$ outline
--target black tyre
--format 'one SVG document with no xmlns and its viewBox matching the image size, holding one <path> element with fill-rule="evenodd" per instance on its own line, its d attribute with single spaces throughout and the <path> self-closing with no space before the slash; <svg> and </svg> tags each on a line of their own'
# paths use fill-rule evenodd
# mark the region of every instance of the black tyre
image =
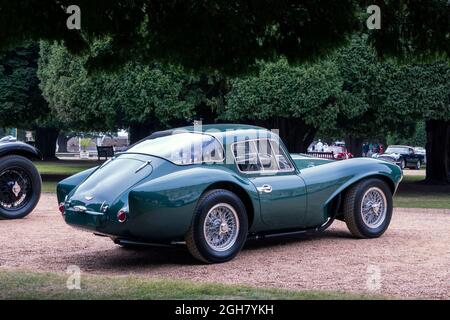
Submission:
<svg viewBox="0 0 450 320">
<path fill-rule="evenodd" d="M 18 219 L 27 216 L 36 206 L 40 198 L 42 181 L 38 171 L 31 161 L 24 157 L 15 155 L 11 155 L 0 158 L 0 218 L 7 219 Z"/>
<path fill-rule="evenodd" d="M 191 226 L 185 238 L 187 247 L 191 254 L 197 259 L 203 262 L 210 263 L 217 263 L 229 261 L 237 255 L 246 241 L 248 230 L 248 221 L 246 209 L 240 198 L 230 191 L 221 189 L 215 189 L 205 193 L 200 199 L 195 210 Z"/>
<path fill-rule="evenodd" d="M 405 169 L 406 165 L 406 162 L 403 158 L 400 163 L 400 167 L 402 170 Z"/>
<path fill-rule="evenodd" d="M 344 200 L 344 219 L 348 228 L 353 235 L 358 238 L 375 238 L 381 236 L 389 226 L 392 215 L 392 194 L 388 185 L 383 181 L 378 179 L 372 178 L 360 182 L 351 187 L 347 193 Z"/>
<path fill-rule="evenodd" d="M 416 163 L 416 164 L 414 168 L 416 170 L 420 170 L 421 166 L 421 162 L 419 159 Z"/>
</svg>

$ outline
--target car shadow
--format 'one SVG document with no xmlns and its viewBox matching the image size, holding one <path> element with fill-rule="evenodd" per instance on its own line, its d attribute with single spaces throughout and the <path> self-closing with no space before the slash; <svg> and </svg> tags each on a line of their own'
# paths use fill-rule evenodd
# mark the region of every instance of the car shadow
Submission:
<svg viewBox="0 0 450 320">
<path fill-rule="evenodd" d="M 248 240 L 244 247 L 244 250 L 251 250 L 286 244 L 290 244 L 299 243 L 307 241 L 320 241 L 320 239 L 335 239 L 339 238 L 352 239 L 351 233 L 341 230 L 327 230 L 323 232 L 309 233 L 290 236 L 284 236 L 254 240 Z"/>
<path fill-rule="evenodd" d="M 189 252 L 183 247 L 154 247 L 148 246 L 129 248 L 123 248 L 118 246 L 111 249 L 85 253 L 78 253 L 65 256 L 65 263 L 77 265 L 83 270 L 101 272 L 125 271 L 129 269 L 135 270 L 142 268 L 156 267 L 166 265 L 194 265 L 200 263 L 190 256 Z"/>
<path fill-rule="evenodd" d="M 184 245 L 169 247 L 159 247 L 145 246 L 129 248 L 125 248 L 118 246 L 110 249 L 95 251 L 87 253 L 78 253 L 66 255 L 61 262 L 67 265 L 77 265 L 83 270 L 87 271 L 102 272 L 128 272 L 151 271 L 160 267 L 173 265 L 178 266 L 186 266 L 205 265 L 192 257 Z M 328 230 L 324 232 L 286 237 L 281 237 L 257 240 L 248 240 L 243 249 L 243 254 L 247 251 L 264 250 L 268 250 L 272 247 L 283 245 L 287 245 L 309 241 L 319 241 L 322 239 L 335 239 L 342 238 L 351 239 L 350 233 L 339 230 Z"/>
</svg>

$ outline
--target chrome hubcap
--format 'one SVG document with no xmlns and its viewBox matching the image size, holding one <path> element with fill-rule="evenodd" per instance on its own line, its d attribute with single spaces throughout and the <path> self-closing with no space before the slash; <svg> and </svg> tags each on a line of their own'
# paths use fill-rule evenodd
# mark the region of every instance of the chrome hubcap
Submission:
<svg viewBox="0 0 450 320">
<path fill-rule="evenodd" d="M 370 228 L 378 228 L 384 221 L 386 216 L 387 206 L 387 202 L 386 197 L 383 191 L 379 188 L 375 187 L 372 187 L 367 190 L 363 196 L 361 205 L 361 209 L 362 219 L 365 225 Z"/>
<path fill-rule="evenodd" d="M 9 168 L 4 171 L 0 172 L 0 209 L 11 211 L 15 211 L 21 208 L 27 204 L 31 194 L 31 179 L 25 171 L 20 168 Z"/>
<path fill-rule="evenodd" d="M 237 213 L 233 207 L 225 203 L 219 203 L 211 208 L 207 214 L 204 223 L 204 236 L 209 247 L 216 251 L 225 251 L 232 247 L 236 242 L 239 231 L 239 221 Z"/>
<path fill-rule="evenodd" d="M 21 187 L 20 186 L 17 182 L 16 180 L 12 188 L 12 191 L 16 197 L 18 196 L 21 191 Z"/>
</svg>

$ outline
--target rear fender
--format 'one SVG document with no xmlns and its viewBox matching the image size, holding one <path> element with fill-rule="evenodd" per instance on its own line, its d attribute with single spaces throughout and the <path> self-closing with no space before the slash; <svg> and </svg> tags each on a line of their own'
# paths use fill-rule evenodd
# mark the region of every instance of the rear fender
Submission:
<svg viewBox="0 0 450 320">
<path fill-rule="evenodd" d="M 132 189 L 129 193 L 129 199 L 130 223 L 133 219 L 133 228 L 136 232 L 135 236 L 142 237 L 145 235 L 151 235 L 155 237 L 155 240 L 162 240 L 165 238 L 182 238 L 188 230 L 191 224 L 195 208 L 201 195 L 212 185 L 218 182 L 226 182 L 236 184 L 245 190 L 249 195 L 255 209 L 255 220 L 260 218 L 259 207 L 259 200 L 257 192 L 255 188 L 249 181 L 242 178 L 233 171 L 224 168 L 192 167 L 192 168 L 181 170 L 167 174 L 140 184 Z"/>
<path fill-rule="evenodd" d="M 10 142 L 8 143 L 4 143 L 0 144 L 0 157 L 6 156 L 9 155 L 17 155 L 22 156 L 31 160 L 42 160 L 42 155 L 40 151 L 34 147 L 28 144 L 20 142 Z"/>
<path fill-rule="evenodd" d="M 79 185 L 97 169 L 99 167 L 95 167 L 83 171 L 69 177 L 59 182 L 57 186 L 57 193 L 58 203 L 60 203 L 64 201 L 67 195 L 71 194 L 76 188 Z"/>
</svg>

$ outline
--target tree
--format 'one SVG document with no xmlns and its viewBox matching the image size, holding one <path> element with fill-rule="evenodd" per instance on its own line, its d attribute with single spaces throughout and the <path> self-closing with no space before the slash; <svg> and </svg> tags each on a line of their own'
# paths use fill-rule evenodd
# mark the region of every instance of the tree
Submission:
<svg viewBox="0 0 450 320">
<path fill-rule="evenodd" d="M 391 84 L 391 94 L 385 106 L 386 112 L 390 110 L 396 110 L 399 115 L 409 115 L 417 119 L 425 119 L 427 139 L 426 145 L 427 157 L 426 180 L 431 183 L 450 183 L 450 69 L 449 64 L 445 61 L 428 64 L 415 64 L 403 66 L 399 71 Z"/>
<path fill-rule="evenodd" d="M 387 98 L 391 93 L 393 76 L 398 70 L 398 65 L 392 61 L 379 59 L 374 49 L 367 45 L 367 34 L 352 36 L 349 45 L 337 50 L 334 60 L 343 80 L 343 84 L 337 102 L 341 111 L 338 115 L 337 126 L 326 131 L 327 135 L 345 137 L 349 151 L 357 156 L 361 156 L 363 140 L 374 140 L 383 141 L 389 133 L 403 134 L 411 132 L 414 128 L 415 121 L 411 115 L 402 114 L 394 110 L 387 110 L 383 108 Z"/>
<path fill-rule="evenodd" d="M 119 128 L 130 128 L 131 142 L 135 142 L 153 131 L 165 128 L 172 125 L 186 124 L 188 120 L 194 117 L 196 107 L 202 103 L 204 97 L 197 84 L 199 80 L 197 77 L 184 73 L 177 67 L 168 67 L 162 68 L 158 63 L 151 66 L 132 62 L 127 63 L 123 68 L 113 73 L 101 73 L 91 74 L 83 67 L 87 57 L 82 56 L 74 57 L 62 46 L 55 44 L 41 43 L 41 56 L 38 73 L 41 80 L 41 86 L 43 94 L 57 118 L 66 126 L 79 130 L 94 131 L 113 131 Z M 107 42 L 98 42 L 98 51 L 109 44 Z"/>
<path fill-rule="evenodd" d="M 415 0 L 367 0 L 366 5 L 374 4 L 379 6 L 381 11 L 381 29 L 371 31 L 369 41 L 375 47 L 379 56 L 384 57 L 395 57 L 407 62 L 414 60 L 429 60 L 450 59 L 450 43 L 448 40 L 450 36 L 449 19 L 450 2 L 446 0 L 429 0 L 425 1 Z"/>
<path fill-rule="evenodd" d="M 226 96 L 226 109 L 221 118 L 232 120 L 242 120 L 262 125 L 268 128 L 278 129 L 290 152 L 304 152 L 312 141 L 318 129 L 324 127 L 331 127 L 335 125 L 339 110 L 335 102 L 342 86 L 342 82 L 337 69 L 333 62 L 326 60 L 316 64 L 300 66 L 290 66 L 285 59 L 272 63 L 261 63 L 259 74 L 235 79 L 231 83 L 231 90 Z"/>
<path fill-rule="evenodd" d="M 422 120 L 417 122 L 414 128 L 414 132 L 408 135 L 404 135 L 395 133 L 390 134 L 387 138 L 387 144 L 397 144 L 413 146 L 422 147 L 426 147 L 426 138 L 425 121 Z"/>
<path fill-rule="evenodd" d="M 146 64 L 162 61 L 180 65 L 198 72 L 218 70 L 228 74 L 240 74 L 254 68 L 258 60 L 276 60 L 282 55 L 290 61 L 309 61 L 324 55 L 345 42 L 347 36 L 358 29 L 365 28 L 366 9 L 369 4 L 379 4 L 382 14 L 382 28 L 372 33 L 372 42 L 383 55 L 430 57 L 439 54 L 449 57 L 448 0 L 419 1 L 415 0 L 342 0 L 338 1 L 322 0 L 311 1 L 275 0 L 244 1 L 240 0 L 215 1 L 193 0 L 139 0 L 97 1 L 79 0 L 75 3 L 81 8 L 81 30 L 71 30 L 66 27 L 67 14 L 65 9 L 74 2 L 67 0 L 48 0 L 43 5 L 42 0 L 14 1 L 1 0 L 0 8 L 0 48 L 15 46 L 26 40 L 61 40 L 71 52 L 84 53 L 89 52 L 96 40 L 111 37 L 111 47 L 101 52 L 92 51 L 87 63 L 92 67 L 117 69 L 118 65 L 137 60 Z"/>
<path fill-rule="evenodd" d="M 56 139 L 59 131 L 46 102 L 42 96 L 37 75 L 38 46 L 35 43 L 26 47 L 18 48 L 14 50 L 4 51 L 0 53 L 0 126 L 7 127 L 17 127 L 21 129 L 31 129 L 35 130 L 35 137 L 36 145 L 46 159 L 50 159 L 55 158 Z"/>
</svg>

